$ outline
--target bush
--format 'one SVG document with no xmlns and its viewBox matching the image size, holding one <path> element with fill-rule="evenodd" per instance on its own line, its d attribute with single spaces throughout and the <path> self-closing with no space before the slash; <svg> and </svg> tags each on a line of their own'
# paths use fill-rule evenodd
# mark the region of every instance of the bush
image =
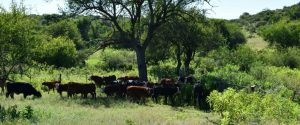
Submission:
<svg viewBox="0 0 300 125">
<path fill-rule="evenodd" d="M 17 105 L 11 106 L 6 109 L 5 107 L 0 105 L 0 120 L 1 122 L 17 120 L 23 118 L 21 119 L 26 119 L 30 120 L 33 119 L 34 113 L 34 111 L 32 107 L 30 106 L 26 106 L 23 110 L 19 110 L 17 109 Z"/>
<path fill-rule="evenodd" d="M 256 52 L 247 46 L 243 45 L 239 46 L 234 50 L 231 50 L 226 47 L 222 47 L 216 50 L 211 51 L 208 55 L 208 57 L 213 59 L 218 67 L 222 67 L 228 64 L 231 64 L 240 66 L 240 70 L 244 71 L 248 71 L 250 68 L 251 64 L 257 61 L 258 60 Z"/>
<path fill-rule="evenodd" d="M 56 23 L 53 23 L 46 27 L 46 29 L 47 33 L 51 35 L 51 36 L 56 38 L 59 37 L 65 37 L 73 41 L 74 41 L 75 44 L 77 49 L 82 49 L 84 46 L 81 36 L 81 35 L 77 27 L 76 23 L 70 20 L 63 20 Z"/>
<path fill-rule="evenodd" d="M 260 29 L 260 33 L 264 38 L 266 40 L 272 45 L 277 45 L 281 47 L 291 47 L 300 46 L 300 35 L 299 37 L 300 31 L 300 21 L 291 21 L 289 22 L 284 20 L 277 23 L 263 27 Z"/>
<path fill-rule="evenodd" d="M 57 67 L 71 67 L 75 65 L 76 63 L 77 55 L 77 51 L 75 47 L 75 44 L 70 40 L 66 38 L 62 37 L 57 37 L 59 38 L 54 38 L 49 41 L 48 41 L 41 46 L 41 48 L 38 48 L 37 52 L 37 56 L 38 55 L 36 60 L 41 63 L 45 63 L 49 65 L 53 65 Z"/>
<path fill-rule="evenodd" d="M 263 96 L 257 93 L 247 93 L 244 91 L 237 91 L 233 89 L 227 89 L 224 93 L 220 93 L 216 91 L 213 91 L 208 98 L 208 101 L 213 110 L 214 111 L 220 113 L 222 118 L 221 120 L 221 124 L 242 124 L 240 123 L 249 124 L 262 124 L 266 123 L 270 121 L 275 121 L 281 124 L 295 124 L 298 122 L 300 113 L 299 107 L 300 106 L 286 98 L 281 97 L 281 95 L 273 94 L 268 94 Z"/>
<path fill-rule="evenodd" d="M 168 78 L 175 78 L 177 76 L 176 71 L 176 66 L 170 62 L 160 62 L 159 65 L 150 66 L 148 72 L 149 70 L 149 74 L 153 76 L 159 78 L 157 79 Z"/>
<path fill-rule="evenodd" d="M 285 66 L 291 68 L 296 68 L 300 69 L 300 49 L 295 47 L 290 47 L 288 48 L 282 49 L 280 50 L 273 48 L 266 49 L 262 51 L 259 53 L 259 57 L 262 62 L 267 65 L 278 66 L 278 67 L 283 66 Z"/>
<path fill-rule="evenodd" d="M 104 49 L 106 50 L 96 52 L 94 55 L 90 56 L 89 60 L 87 61 L 88 65 L 94 67 L 108 71 L 125 70 L 133 70 L 136 65 L 136 57 L 134 52 L 127 50 L 122 50 L 108 49 Z"/>
</svg>

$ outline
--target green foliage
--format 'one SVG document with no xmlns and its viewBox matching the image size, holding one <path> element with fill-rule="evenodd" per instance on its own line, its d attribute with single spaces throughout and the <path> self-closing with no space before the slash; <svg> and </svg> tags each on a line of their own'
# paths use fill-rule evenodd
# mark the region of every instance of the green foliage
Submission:
<svg viewBox="0 0 300 125">
<path fill-rule="evenodd" d="M 280 22 L 270 25 L 261 28 L 260 33 L 271 45 L 277 45 L 281 47 L 287 47 L 300 46 L 300 21 L 293 21 L 289 22 L 285 21 L 280 21 Z"/>
<path fill-rule="evenodd" d="M 245 26 L 245 30 L 246 29 L 252 33 L 256 33 L 258 29 L 267 25 L 268 25 L 280 22 L 280 21 L 285 20 L 291 21 L 299 19 L 300 15 L 300 3 L 290 6 L 282 8 L 284 9 L 280 9 L 272 10 L 266 9 L 256 14 L 252 15 L 248 14 L 250 13 L 245 13 L 239 17 L 241 18 L 233 21 L 238 22 L 244 26 Z"/>
<path fill-rule="evenodd" d="M 245 72 L 240 71 L 240 67 L 235 65 L 227 65 L 214 71 L 209 73 L 208 75 L 215 76 L 213 77 L 220 78 L 227 81 L 232 84 L 237 85 L 237 88 L 243 88 L 257 83 L 256 79 L 252 76 Z"/>
<path fill-rule="evenodd" d="M 149 74 L 153 76 L 159 78 L 157 79 L 168 78 L 173 78 L 177 76 L 176 71 L 176 66 L 170 62 L 159 62 L 159 65 L 154 65 L 149 67 Z"/>
<path fill-rule="evenodd" d="M 300 63 L 299 65 L 300 59 L 300 54 L 299 56 L 300 49 L 296 47 L 289 47 L 289 48 L 278 50 L 280 49 L 271 48 L 265 49 L 260 52 L 258 56 L 259 56 L 259 60 L 261 60 L 264 64 L 269 65 L 281 67 L 283 66 L 291 68 L 300 68 Z"/>
<path fill-rule="evenodd" d="M 55 38 L 58 37 L 66 37 L 71 40 L 75 43 L 77 49 L 82 49 L 84 46 L 81 36 L 80 32 L 79 31 L 75 22 L 65 19 L 67 20 L 58 21 L 60 22 L 50 24 L 49 26 L 45 27 L 46 32 L 48 33 Z"/>
<path fill-rule="evenodd" d="M 33 110 L 31 106 L 26 106 L 24 110 L 22 112 L 22 116 L 27 119 L 31 119 L 33 116 Z"/>
<path fill-rule="evenodd" d="M 250 124 L 260 124 L 267 123 L 270 121 L 275 121 L 281 124 L 296 124 L 299 119 L 300 112 L 299 110 L 299 106 L 288 99 L 276 94 L 268 94 L 263 96 L 257 93 L 247 93 L 244 91 L 237 91 L 233 89 L 227 89 L 224 93 L 220 93 L 216 91 L 213 91 L 208 98 L 208 101 L 213 110 L 214 111 L 220 113 L 222 117 L 221 124 L 239 124 L 243 123 Z"/>
<path fill-rule="evenodd" d="M 92 18 L 86 17 L 80 17 L 78 21 L 77 22 L 77 27 L 80 33 L 83 40 L 88 41 L 89 41 L 90 38 L 89 37 L 88 33 L 90 29 L 92 20 L 90 19 Z"/>
<path fill-rule="evenodd" d="M 53 65 L 57 67 L 71 67 L 75 65 L 76 64 L 77 56 L 77 51 L 73 42 L 67 38 L 61 37 L 56 37 L 58 38 L 54 38 L 49 41 L 44 41 L 44 42 L 36 51 L 37 55 L 36 60 L 41 63 L 45 63 L 49 65 Z"/>
<path fill-rule="evenodd" d="M 90 57 L 90 58 L 87 62 L 90 66 L 107 71 L 124 70 L 131 70 L 135 67 L 136 63 L 135 61 L 136 59 L 134 52 L 127 50 L 120 50 L 110 49 L 106 49 L 102 51 L 99 51 Z"/>
<path fill-rule="evenodd" d="M 213 32 L 217 32 L 221 34 L 223 36 L 219 39 L 224 42 L 223 45 L 227 45 L 230 48 L 235 48 L 237 46 L 246 42 L 246 39 L 244 35 L 241 31 L 242 31 L 241 26 L 240 27 L 237 23 L 227 22 L 225 20 L 221 20 L 213 19 L 211 21 L 212 25 L 217 29 Z M 210 37 L 215 37 L 219 35 L 214 35 Z M 224 40 L 220 39 L 223 38 Z"/>
<path fill-rule="evenodd" d="M 250 68 L 252 63 L 256 62 L 258 60 L 256 52 L 247 46 L 243 45 L 237 47 L 236 50 L 231 50 L 226 47 L 221 47 L 218 49 L 209 52 L 207 57 L 213 59 L 218 67 L 221 67 L 227 65 L 227 64 L 231 64 L 240 66 L 240 70 L 244 71 L 248 71 Z"/>
<path fill-rule="evenodd" d="M 7 77 L 12 71 L 19 72 L 19 70 L 15 69 L 17 65 L 21 67 L 25 64 L 29 64 L 31 60 L 32 54 L 33 56 L 32 51 L 36 46 L 35 32 L 34 31 L 36 23 L 36 20 L 34 20 L 25 15 L 25 10 L 23 6 L 18 7 L 17 5 L 12 5 L 10 11 L 0 10 L 0 58 L 0 78 Z"/>
<path fill-rule="evenodd" d="M 22 119 L 26 119 L 30 120 L 33 119 L 34 111 L 32 107 L 28 105 L 29 106 L 27 106 L 22 110 L 18 110 L 18 109 L 17 105 L 10 106 L 6 109 L 4 106 L 0 105 L 0 121 L 3 123 L 4 122 L 17 120 Z"/>
</svg>

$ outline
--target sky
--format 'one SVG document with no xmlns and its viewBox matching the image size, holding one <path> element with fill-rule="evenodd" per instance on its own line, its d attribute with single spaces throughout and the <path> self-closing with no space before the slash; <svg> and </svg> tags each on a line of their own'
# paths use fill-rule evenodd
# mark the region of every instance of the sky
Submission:
<svg viewBox="0 0 300 125">
<path fill-rule="evenodd" d="M 247 12 L 251 14 L 254 14 L 259 12 L 265 9 L 271 9 L 271 10 L 284 8 L 282 7 L 286 6 L 290 6 L 296 4 L 300 2 L 300 0 L 211 0 L 211 5 L 213 6 L 205 5 L 200 6 L 203 8 L 210 9 L 208 12 L 207 16 L 211 18 L 233 19 L 237 19 L 242 13 Z M 29 13 L 34 14 L 48 14 L 59 13 L 59 9 L 57 8 L 64 8 L 65 6 L 65 0 L 24 0 L 24 4 L 28 9 Z M 12 0 L 7 0 L 0 0 L 0 6 L 4 7 L 4 8 L 8 9 Z M 18 2 L 21 0 L 13 0 L 14 1 Z"/>
</svg>

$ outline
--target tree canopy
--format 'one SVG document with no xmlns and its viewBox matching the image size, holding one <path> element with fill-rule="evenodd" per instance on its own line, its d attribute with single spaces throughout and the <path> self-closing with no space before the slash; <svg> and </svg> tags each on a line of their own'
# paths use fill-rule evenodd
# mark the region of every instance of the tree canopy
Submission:
<svg viewBox="0 0 300 125">
<path fill-rule="evenodd" d="M 145 55 L 145 51 L 148 46 L 152 40 L 157 30 L 160 26 L 168 21 L 173 17 L 182 15 L 185 13 L 185 9 L 193 7 L 197 7 L 198 3 L 203 2 L 203 0 L 154 0 L 140 0 L 136 1 L 128 0 L 121 1 L 115 0 L 103 1 L 105 0 L 95 0 L 91 1 L 81 0 L 68 0 L 68 4 L 71 12 L 82 13 L 86 13 L 99 14 L 103 20 L 107 20 L 114 26 L 115 32 L 115 38 L 109 40 L 113 43 L 119 42 L 127 44 L 135 50 L 137 56 L 137 60 L 139 75 L 141 80 L 147 80 L 147 68 Z M 128 25 L 124 25 L 127 23 Z M 204 1 L 209 2 L 205 0 Z"/>
</svg>

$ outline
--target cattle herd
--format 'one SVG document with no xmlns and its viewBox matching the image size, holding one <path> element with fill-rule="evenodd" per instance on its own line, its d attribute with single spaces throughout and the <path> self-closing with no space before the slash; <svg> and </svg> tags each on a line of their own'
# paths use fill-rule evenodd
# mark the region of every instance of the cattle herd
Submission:
<svg viewBox="0 0 300 125">
<path fill-rule="evenodd" d="M 194 99 L 198 99 L 198 103 L 203 96 L 203 86 L 199 83 L 197 83 L 193 77 L 181 77 L 177 80 L 166 78 L 160 80 L 160 83 L 154 83 L 147 81 L 140 81 L 138 76 L 127 76 L 118 78 L 114 75 L 108 76 L 97 76 L 93 75 L 88 79 L 94 82 L 89 84 L 74 82 L 70 82 L 63 84 L 61 81 L 61 76 L 59 81 L 42 82 L 42 85 L 47 88 L 48 92 L 56 90 L 59 95 L 63 97 L 63 93 L 67 93 L 67 97 L 71 98 L 76 95 L 80 94 L 82 98 L 87 98 L 89 93 L 93 99 L 96 99 L 96 88 L 100 88 L 101 92 L 105 93 L 107 97 L 127 98 L 133 101 L 145 102 L 146 98 L 152 97 L 152 98 L 157 104 L 159 96 L 163 96 L 165 99 L 165 101 L 170 101 L 173 105 L 174 101 L 174 96 L 176 93 L 180 93 L 180 84 L 196 83 L 193 90 L 194 95 Z M 4 92 L 4 82 L 7 89 L 6 92 L 6 97 L 14 98 L 14 94 L 23 94 L 25 99 L 28 95 L 32 95 L 35 97 L 42 97 L 41 93 L 34 88 L 30 83 L 20 82 L 6 82 L 2 80 L 0 86 L 2 88 L 2 92 Z"/>
</svg>

